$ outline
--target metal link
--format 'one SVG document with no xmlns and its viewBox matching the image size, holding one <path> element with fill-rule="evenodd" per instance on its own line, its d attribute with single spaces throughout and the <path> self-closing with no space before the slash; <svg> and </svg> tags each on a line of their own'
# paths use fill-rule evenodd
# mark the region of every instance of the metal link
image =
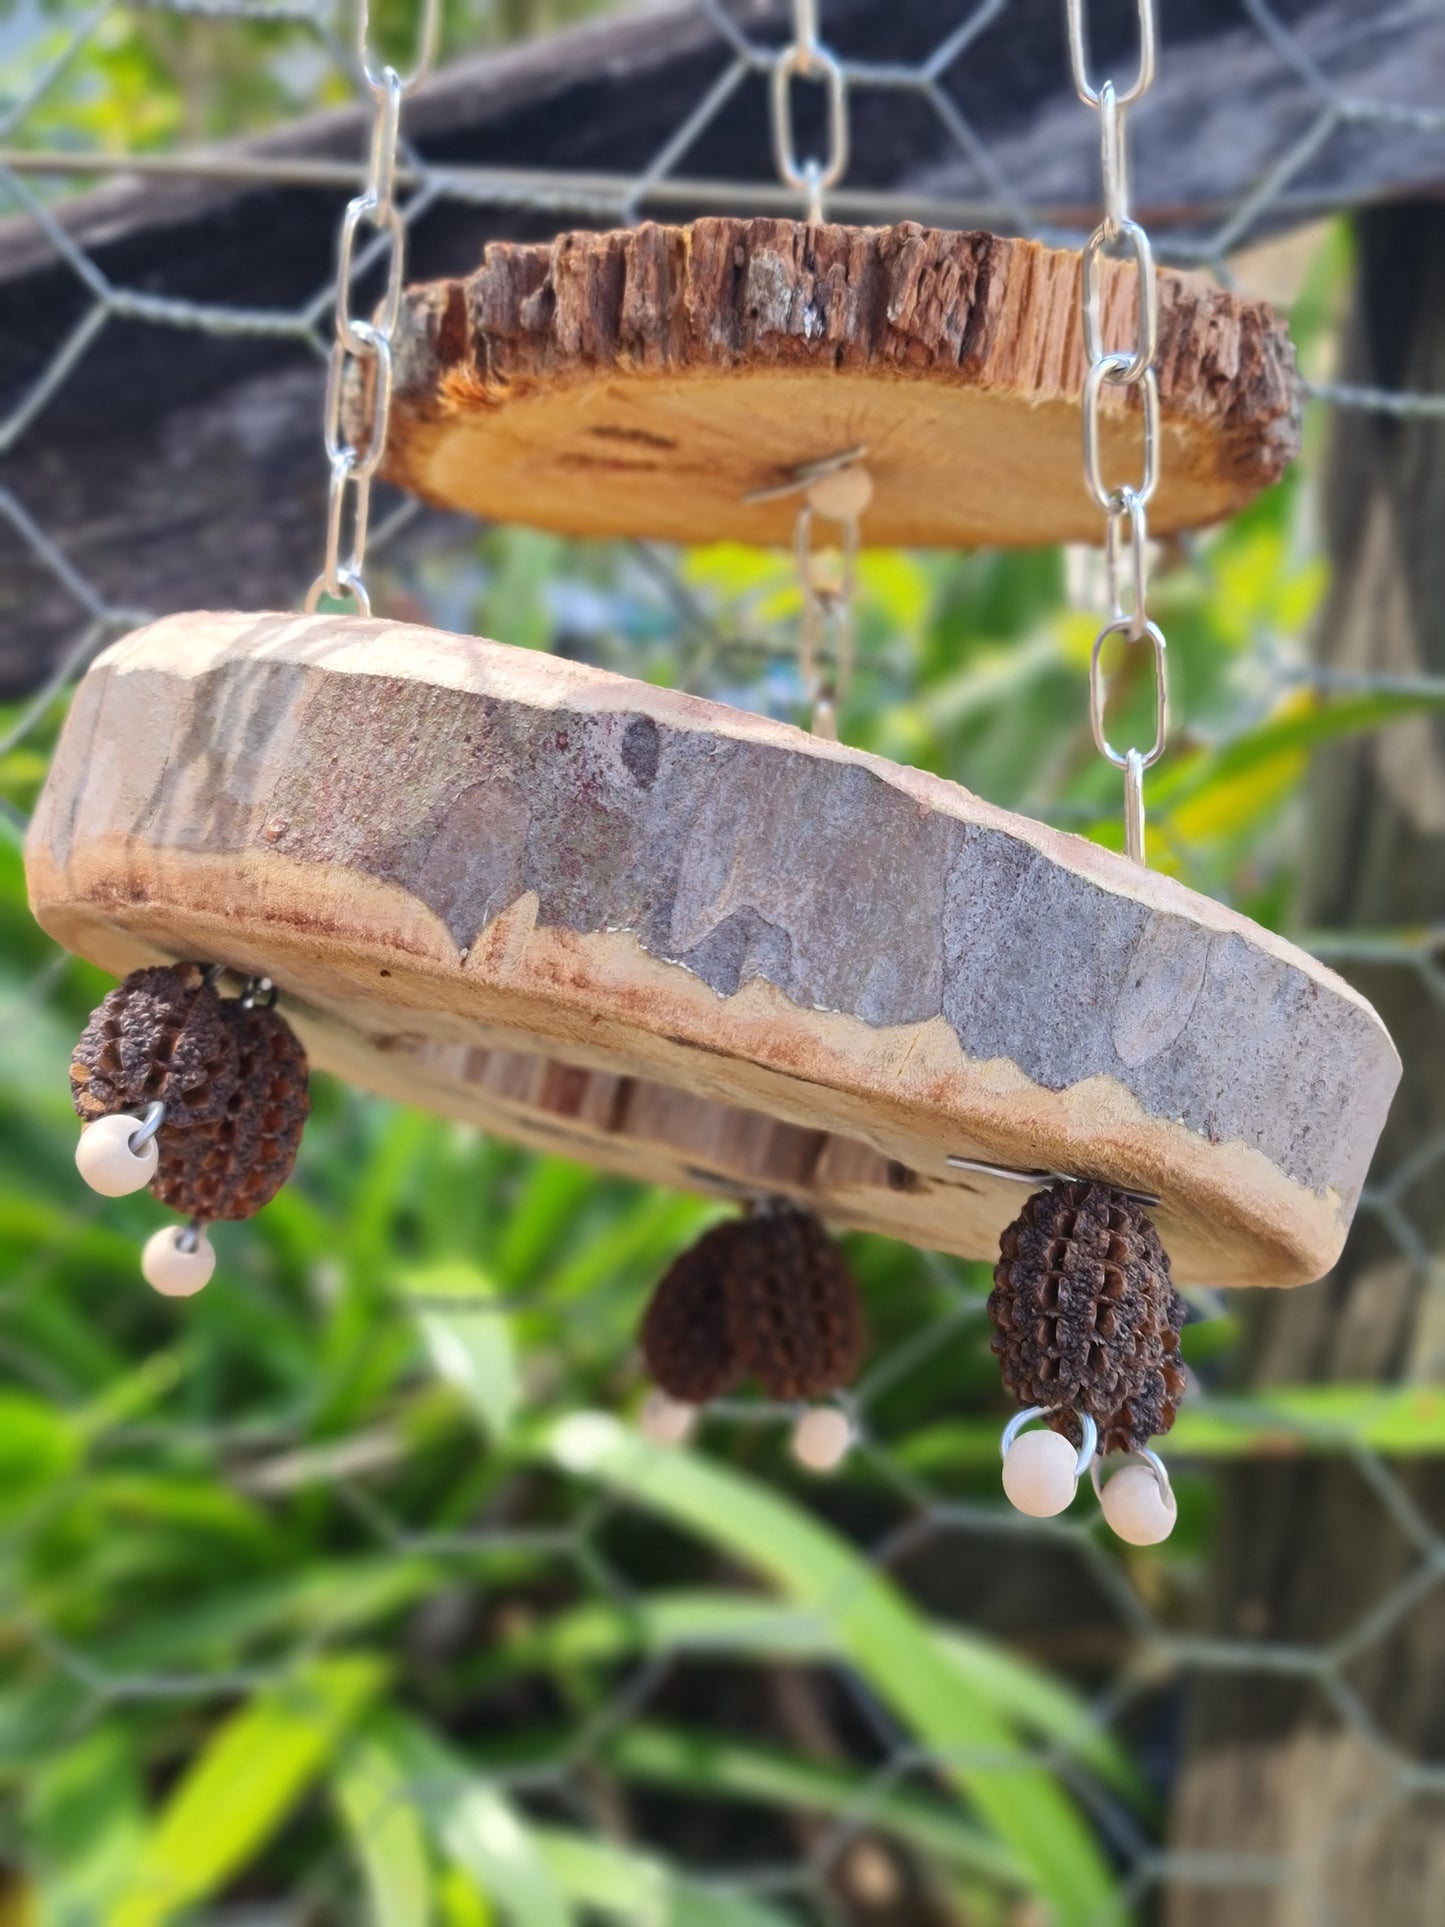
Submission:
<svg viewBox="0 0 1445 1927">
<path fill-rule="evenodd" d="M 1157 356 L 1159 306 L 1152 248 L 1144 229 L 1127 217 L 1120 220 L 1112 237 L 1103 223 L 1094 231 L 1084 249 L 1082 265 L 1082 298 L 1085 351 L 1091 364 L 1116 355 L 1120 350 L 1108 348 L 1103 339 L 1100 263 L 1109 248 L 1123 244 L 1132 253 L 1137 271 L 1135 339 L 1124 372 L 1110 375 L 1108 379 L 1128 386 L 1141 382 Z"/>
<path fill-rule="evenodd" d="M 348 202 L 340 228 L 337 253 L 335 337 L 328 365 L 324 410 L 324 445 L 330 467 L 324 564 L 305 598 L 306 611 L 314 612 L 324 594 L 340 600 L 349 595 L 363 615 L 371 612 L 364 576 L 371 484 L 385 453 L 394 378 L 392 343 L 399 320 L 404 287 L 406 225 L 395 200 L 402 100 L 422 82 L 434 57 L 440 28 L 441 0 L 421 0 L 415 68 L 405 80 L 392 65 L 375 66 L 369 44 L 368 0 L 358 0 L 356 58 L 374 103 L 367 180 L 364 191 Z M 377 231 L 386 268 L 382 297 L 370 319 L 352 317 L 349 292 L 356 273 L 357 236 L 364 224 Z M 370 394 L 369 430 L 361 447 L 348 440 L 343 429 L 344 402 L 354 386 Z M 342 559 L 348 501 L 351 509 L 351 537 L 346 560 Z"/>
<path fill-rule="evenodd" d="M 819 224 L 824 218 L 823 195 L 840 181 L 848 166 L 850 143 L 847 100 L 847 78 L 841 65 L 819 39 L 816 0 L 794 0 L 794 40 L 779 52 L 771 70 L 771 116 L 775 163 L 780 179 L 787 185 L 808 195 L 808 221 Z M 792 83 L 798 77 L 820 80 L 826 90 L 827 116 L 827 158 L 798 160 L 792 106 Z"/>
<path fill-rule="evenodd" d="M 1145 862 L 1144 772 L 1164 753 L 1168 721 L 1165 639 L 1147 613 L 1148 563 L 1147 505 L 1157 489 L 1162 439 L 1157 371 L 1159 302 L 1152 248 L 1145 230 L 1130 217 L 1125 108 L 1145 95 L 1154 77 L 1156 46 L 1154 0 L 1137 0 L 1139 58 L 1135 81 L 1122 92 L 1111 78 L 1094 87 L 1088 72 L 1084 0 L 1065 0 L 1074 83 L 1082 101 L 1100 111 L 1103 218 L 1084 247 L 1081 274 L 1082 333 L 1088 365 L 1082 392 L 1083 473 L 1089 493 L 1105 514 L 1106 579 L 1111 615 L 1093 643 L 1089 679 L 1090 725 L 1098 751 L 1125 775 L 1125 846 L 1132 861 Z M 1100 657 L 1105 643 L 1115 635 L 1152 643 L 1156 693 L 1156 738 L 1150 750 L 1114 751 L 1104 729 L 1105 691 Z M 1143 424 L 1143 474 L 1133 484 L 1111 484 L 1103 473 L 1101 419 L 1104 392 L 1109 386 L 1139 389 Z M 1127 347 L 1111 348 L 1104 339 L 1101 263 L 1122 248 L 1133 258 L 1136 285 L 1134 341 Z M 1126 541 L 1132 593 L 1127 611 L 1123 594 Z"/>
<path fill-rule="evenodd" d="M 1116 491 L 1116 504 L 1109 507 L 1106 529 L 1106 579 L 1110 608 L 1115 619 L 1130 616 L 1130 640 L 1143 639 L 1147 605 L 1148 537 L 1146 504 L 1134 489 L 1126 486 Z M 1124 570 L 1121 545 L 1126 529 L 1132 594 L 1129 609 L 1125 609 L 1122 588 Z"/>
<path fill-rule="evenodd" d="M 1080 99 L 1092 108 L 1101 105 L 1102 90 L 1096 90 L 1089 78 L 1085 22 L 1086 0 L 1067 0 L 1068 37 L 1073 79 Z M 1117 96 L 1120 108 L 1131 105 L 1143 96 L 1152 84 L 1155 72 L 1156 40 L 1153 0 L 1137 0 L 1137 16 L 1139 53 L 1136 77 L 1130 88 Z"/>
<path fill-rule="evenodd" d="M 357 40 L 361 72 L 372 93 L 378 97 L 388 90 L 393 76 L 399 80 L 401 96 L 409 96 L 423 82 L 433 66 L 439 42 L 442 16 L 442 0 L 421 0 L 414 66 L 410 75 L 403 80 L 389 64 L 376 68 L 369 42 L 369 0 L 358 0 L 358 23 Z"/>
<path fill-rule="evenodd" d="M 326 453 L 334 469 L 344 465 L 353 481 L 369 482 L 376 472 L 383 457 L 394 379 L 394 363 L 390 340 L 370 323 L 360 322 L 352 324 L 363 347 L 361 357 L 373 360 L 371 423 L 364 450 L 350 443 L 342 435 L 342 416 L 347 374 L 355 353 L 338 339 L 331 351 L 328 366 L 323 415 L 323 436 Z"/>
<path fill-rule="evenodd" d="M 811 709 L 811 733 L 831 741 L 838 741 L 837 718 L 851 685 L 854 650 L 853 610 L 856 592 L 856 559 L 859 536 L 856 515 L 839 521 L 842 537 L 840 572 L 834 584 L 820 580 L 817 558 L 812 551 L 812 528 L 818 511 L 806 500 L 800 509 L 795 526 L 795 555 L 803 602 L 799 646 L 799 669 Z M 831 629 L 832 646 L 831 673 L 819 660 L 825 635 Z"/>
<path fill-rule="evenodd" d="M 1104 226 L 1111 242 L 1117 237 L 1118 231 L 1126 219 L 1129 199 L 1126 121 L 1113 82 L 1106 82 L 1101 91 L 1100 110 L 1101 120 L 1101 172 L 1104 209 Z"/>
<path fill-rule="evenodd" d="M 1130 637 L 1134 625 L 1132 617 L 1121 615 L 1106 624 L 1095 639 L 1091 655 L 1089 682 L 1090 720 L 1094 742 L 1100 754 L 1116 768 L 1127 769 L 1131 757 L 1139 756 L 1141 771 L 1151 768 L 1164 753 L 1168 716 L 1165 638 L 1156 624 L 1146 618 L 1143 624 L 1143 635 L 1152 645 L 1155 676 L 1155 739 L 1149 751 L 1117 751 L 1110 745 L 1105 732 L 1106 689 L 1101 661 L 1103 647 L 1114 635 Z"/>
<path fill-rule="evenodd" d="M 1125 385 L 1121 370 L 1128 366 L 1128 356 L 1120 354 L 1103 357 L 1086 371 L 1083 395 L 1083 461 L 1085 480 L 1091 496 L 1106 514 L 1113 514 L 1123 503 L 1123 485 L 1110 485 L 1103 475 L 1100 424 L 1104 387 Z M 1154 369 L 1149 368 L 1138 386 L 1142 402 L 1143 426 L 1143 475 L 1130 491 L 1146 506 L 1157 488 L 1161 437 L 1158 381 Z"/>
</svg>

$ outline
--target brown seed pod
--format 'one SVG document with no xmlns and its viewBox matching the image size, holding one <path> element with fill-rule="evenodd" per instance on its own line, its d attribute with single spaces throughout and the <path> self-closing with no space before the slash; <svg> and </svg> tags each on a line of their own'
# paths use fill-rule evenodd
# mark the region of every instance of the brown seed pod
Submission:
<svg viewBox="0 0 1445 1927">
<path fill-rule="evenodd" d="M 91 1016 L 75 1048 L 70 1067 L 72 1097 L 77 1114 L 87 1123 L 101 1116 L 142 1108 L 154 1101 L 164 1101 L 171 1126 L 209 1125 L 223 1116 L 240 1076 L 237 1037 L 224 1015 L 225 1006 L 196 962 L 139 969 L 108 993 Z"/>
<path fill-rule="evenodd" d="M 735 1219 L 715 1226 L 673 1262 L 655 1289 L 644 1316 L 640 1339 L 646 1366 L 655 1384 L 669 1397 L 684 1404 L 701 1405 L 733 1388 L 741 1374 L 729 1337 L 726 1292 L 732 1257 L 745 1226 Z"/>
<path fill-rule="evenodd" d="M 991 1347 L 1000 1359 L 1004 1383 L 1022 1405 L 1056 1408 L 1048 1423 L 1078 1444 L 1081 1430 L 1072 1414 L 1087 1414 L 1097 1422 L 1101 1452 L 1137 1450 L 1172 1427 L 1185 1384 L 1178 1343 L 1186 1306 L 1170 1280 L 1169 1262 L 1152 1224 L 1140 1206 L 1103 1184 L 1065 1181 L 1030 1197 L 1019 1218 L 1004 1231 L 988 1312 L 996 1329 Z"/>
<path fill-rule="evenodd" d="M 272 1008 L 246 1006 L 235 1000 L 222 1004 L 225 1021 L 236 1043 L 240 1076 L 222 1117 L 212 1123 L 177 1129 L 167 1120 L 158 1134 L 159 1164 L 151 1189 L 156 1198 L 186 1216 L 209 1222 L 250 1218 L 272 1199 L 293 1170 L 309 1108 L 307 1059 L 290 1025 Z"/>
<path fill-rule="evenodd" d="M 742 1363 L 772 1397 L 787 1400 L 822 1398 L 850 1384 L 865 1346 L 862 1307 L 857 1285 L 842 1253 L 814 1215 L 788 1206 L 755 1213 L 743 1222 L 728 1281 L 728 1309 L 733 1348 Z"/>
</svg>

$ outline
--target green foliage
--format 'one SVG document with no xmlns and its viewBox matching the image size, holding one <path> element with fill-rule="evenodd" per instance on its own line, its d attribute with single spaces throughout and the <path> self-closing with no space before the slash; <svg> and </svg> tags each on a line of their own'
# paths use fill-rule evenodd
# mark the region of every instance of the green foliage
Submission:
<svg viewBox="0 0 1445 1927">
<path fill-rule="evenodd" d="M 1 1095 L 0 1774 L 25 1909 L 45 1927 L 195 1918 L 230 1899 L 334 1888 L 379 1927 L 560 1927 L 601 1917 L 648 1927 L 780 1927 L 801 1917 L 787 1904 L 685 1866 L 689 1828 L 754 1864 L 753 1837 L 796 1822 L 880 1837 L 976 1923 L 1038 1900 L 1057 1927 L 1122 1919 L 1112 1863 L 1091 1816 L 1106 1803 L 1147 1827 L 1155 1810 L 1137 1763 L 1094 1716 L 1086 1688 L 921 1608 L 868 1555 L 875 1521 L 940 1500 L 997 1505 L 998 1387 L 982 1315 L 986 1268 L 937 1262 L 875 1238 L 850 1239 L 880 1361 L 866 1383 L 867 1448 L 824 1497 L 778 1451 L 778 1426 L 718 1421 L 694 1452 L 659 1454 L 624 1422 L 641 1392 L 630 1341 L 650 1284 L 717 1209 L 517 1151 L 318 1080 L 300 1175 L 255 1224 L 221 1229 L 217 1279 L 192 1303 L 160 1301 L 138 1282 L 137 1247 L 161 1215 L 146 1197 L 102 1204 L 78 1187 L 64 1074 L 71 1041 L 105 980 L 53 951 L 26 915 L 18 842 L 63 705 L 0 717 L 0 1024 L 7 1042 Z M 1300 537 L 1301 498 L 1286 485 L 1159 578 L 1154 608 L 1168 635 L 1181 731 L 1149 789 L 1156 861 L 1271 920 L 1286 921 L 1294 885 L 1291 827 L 1312 748 L 1431 707 L 1426 697 L 1279 694 L 1325 586 Z M 857 676 L 841 722 L 846 740 L 957 779 L 997 802 L 1121 843 L 1118 783 L 1089 744 L 1084 689 L 1097 616 L 1070 604 L 1057 556 L 863 557 Z M 719 546 L 685 558 L 675 579 L 657 553 L 491 531 L 441 588 L 480 631 L 797 717 L 796 590 L 789 558 Z M 344 97 L 344 86 L 303 28 L 129 9 L 108 14 L 15 136 L 97 149 L 214 137 Z M 1430 1394 L 1334 1386 L 1185 1410 L 1175 1444 L 1186 1459 L 1305 1449 L 1445 1450 L 1445 1406 Z M 569 4 L 483 8 L 468 1 L 446 12 L 454 48 L 587 11 Z M 1130 1559 L 1156 1589 L 1177 1583 L 1209 1530 L 1202 1494 L 1185 1480 L 1175 1545 Z M 756 1710 L 779 1682 L 804 1682 L 837 1747 L 824 1759 Z M 1109 728 L 1122 743 L 1152 727 L 1147 667 L 1127 652 L 1114 669 Z M 836 1710 L 841 1676 L 863 1691 L 919 1771 L 903 1777 Z M 405 63 L 413 11 L 391 0 L 377 9 L 379 43 Z M 1338 271 L 1336 236 L 1303 318 L 1323 335 Z M 688 1689 L 634 1711 L 628 1692 L 672 1663 Z M 1191 1362 L 1205 1370 L 1232 1333 L 1225 1320 L 1187 1334 Z M 59 38 L 0 75 L 12 99 L 41 73 Z M 564 1800 L 582 1781 L 600 1821 L 585 1830 Z M 427 560 L 408 589 L 443 601 Z"/>
</svg>

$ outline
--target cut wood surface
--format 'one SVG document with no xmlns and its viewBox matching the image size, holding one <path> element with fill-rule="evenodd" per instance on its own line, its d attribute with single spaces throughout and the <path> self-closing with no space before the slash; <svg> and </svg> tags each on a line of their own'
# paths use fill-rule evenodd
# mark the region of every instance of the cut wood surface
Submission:
<svg viewBox="0 0 1445 1927">
<path fill-rule="evenodd" d="M 1084 373 L 1079 254 L 980 232 L 820 226 L 784 219 L 715 219 L 679 226 L 565 234 L 549 245 L 491 244 L 475 274 L 410 290 L 403 308 L 384 476 L 436 505 L 582 535 L 786 544 L 798 510 L 797 497 L 753 503 L 751 493 L 786 482 L 796 466 L 863 446 L 876 490 L 860 531 L 865 544 L 974 546 L 1097 539 L 1101 515 L 1081 480 L 1080 409 Z M 1300 394 L 1289 335 L 1272 311 L 1193 276 L 1161 271 L 1158 369 L 1164 439 L 1150 525 L 1161 534 L 1217 521 L 1276 479 L 1299 446 Z M 1106 389 L 1104 471 L 1115 482 L 1141 475 L 1142 418 L 1137 392 Z M 1136 336 L 1137 273 L 1131 263 L 1109 263 L 1101 279 L 1105 341 L 1127 346 Z M 370 397 L 352 394 L 351 433 L 363 439 Z"/>
<path fill-rule="evenodd" d="M 488 1084 L 431 1047 L 519 1051 L 680 1090 L 867 1147 L 928 1185 L 938 1210 L 898 1213 L 898 1233 L 984 1257 L 1019 1201 L 951 1186 L 949 1154 L 1080 1173 L 1161 1195 L 1158 1225 L 1183 1279 L 1288 1285 L 1320 1274 L 1337 1254 L 1400 1067 L 1371 1007 L 1325 967 L 1230 911 L 1090 844 L 986 804 L 957 786 L 769 720 L 528 651 L 373 619 L 230 614 L 171 617 L 111 647 L 81 686 L 31 829 L 26 861 L 35 914 L 56 939 L 118 973 L 154 956 L 196 956 L 276 978 L 322 1063 L 421 1098 Z"/>
</svg>

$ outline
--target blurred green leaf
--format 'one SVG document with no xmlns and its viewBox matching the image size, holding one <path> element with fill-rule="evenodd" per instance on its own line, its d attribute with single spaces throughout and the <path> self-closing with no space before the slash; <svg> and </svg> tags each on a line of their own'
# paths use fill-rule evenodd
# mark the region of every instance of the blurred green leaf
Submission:
<svg viewBox="0 0 1445 1927">
<path fill-rule="evenodd" d="M 591 1601 L 512 1636 L 489 1653 L 475 1677 L 489 1679 L 532 1668 L 565 1669 L 581 1664 L 610 1663 L 636 1654 L 695 1653 L 766 1660 L 834 1663 L 844 1656 L 834 1621 L 823 1615 L 765 1599 L 733 1594 L 654 1592 L 624 1607 L 609 1601 Z M 1037 1668 L 1019 1660 L 998 1643 L 960 1629 L 933 1627 L 930 1634 L 963 1680 L 996 1713 L 1052 1747 L 1064 1757 L 1077 1760 L 1135 1799 L 1143 1798 L 1137 1773 L 1124 1750 L 1094 1719 L 1082 1697 Z"/>
<path fill-rule="evenodd" d="M 408 1299 L 427 1301 L 415 1306 L 418 1322 L 437 1373 L 462 1393 L 495 1440 L 505 1439 L 522 1397 L 509 1320 L 490 1281 L 478 1267 L 458 1259 L 439 1264 L 404 1272 L 399 1284 Z M 456 1310 L 446 1308 L 454 1299 Z"/>
<path fill-rule="evenodd" d="M 921 1620 L 894 1587 L 845 1542 L 792 1504 L 739 1475 L 683 1452 L 659 1452 L 608 1414 L 580 1413 L 558 1423 L 548 1435 L 547 1449 L 561 1468 L 597 1482 L 686 1527 L 772 1580 L 792 1602 L 816 1613 L 832 1627 L 842 1656 L 934 1755 L 941 1770 L 959 1786 L 1051 1905 L 1059 1922 L 1095 1926 L 1121 1918 L 1109 1871 L 1078 1811 L 1052 1778 L 1033 1765 L 1008 1728 L 957 1672 Z"/>
<path fill-rule="evenodd" d="M 375 1927 L 427 1927 L 433 1918 L 430 1864 L 420 1818 L 411 1791 L 397 1765 L 394 1749 L 385 1744 L 379 1727 L 354 1736 L 332 1778 L 333 1789 L 354 1850 L 365 1873 Z"/>
<path fill-rule="evenodd" d="M 178 1911 L 212 1896 L 261 1849 L 320 1772 L 346 1731 L 379 1690 L 385 1677 L 381 1663 L 360 1656 L 316 1661 L 283 1684 L 260 1693 L 216 1729 L 169 1798 L 116 1891 L 109 1927 L 160 1927 Z"/>
</svg>

